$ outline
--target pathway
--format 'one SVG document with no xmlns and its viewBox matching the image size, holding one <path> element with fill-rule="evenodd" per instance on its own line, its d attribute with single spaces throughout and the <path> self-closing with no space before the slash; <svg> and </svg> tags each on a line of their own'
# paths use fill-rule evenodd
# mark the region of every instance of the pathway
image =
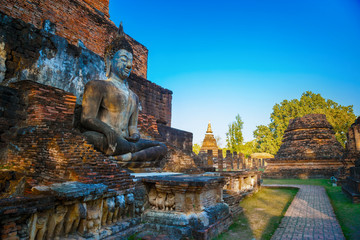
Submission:
<svg viewBox="0 0 360 240">
<path fill-rule="evenodd" d="M 336 240 L 345 239 L 340 226 L 335 216 L 334 212 L 324 188 L 320 186 L 306 185 L 263 185 L 269 187 L 277 187 L 281 186 L 286 187 L 295 187 L 300 189 L 288 209 L 278 228 L 271 239 L 274 240 L 308 240 L 313 239 Z"/>
</svg>

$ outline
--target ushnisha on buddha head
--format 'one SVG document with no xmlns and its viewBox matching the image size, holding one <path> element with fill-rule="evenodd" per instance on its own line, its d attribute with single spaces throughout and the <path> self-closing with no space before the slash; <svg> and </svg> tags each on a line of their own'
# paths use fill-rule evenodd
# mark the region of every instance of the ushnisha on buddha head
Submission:
<svg viewBox="0 0 360 240">
<path fill-rule="evenodd" d="M 114 38 L 110 44 L 106 47 L 105 52 L 105 65 L 106 75 L 108 79 L 118 78 L 119 79 L 124 80 L 128 78 L 131 72 L 132 66 L 133 54 L 133 50 L 130 44 L 127 40 L 124 33 L 122 23 L 120 23 L 119 30 Z"/>
</svg>

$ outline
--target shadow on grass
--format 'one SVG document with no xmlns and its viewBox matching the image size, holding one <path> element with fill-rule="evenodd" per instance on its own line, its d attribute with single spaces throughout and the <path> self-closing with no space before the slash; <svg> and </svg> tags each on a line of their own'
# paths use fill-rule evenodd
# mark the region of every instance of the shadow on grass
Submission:
<svg viewBox="0 0 360 240">
<path fill-rule="evenodd" d="M 263 188 L 259 192 L 250 197 L 244 199 L 239 205 L 244 208 L 244 212 L 239 216 L 229 228 L 228 231 L 213 239 L 270 239 L 278 226 L 288 207 L 299 189 L 295 188 Z"/>
<path fill-rule="evenodd" d="M 243 212 L 235 219 L 233 224 L 229 227 L 227 231 L 212 239 L 214 240 L 218 240 L 237 239 L 253 239 L 254 237 L 253 230 L 252 232 L 251 226 L 248 220 L 245 216 Z"/>
<path fill-rule="evenodd" d="M 287 202 L 285 206 L 281 212 L 280 216 L 274 216 L 270 219 L 268 224 L 264 230 L 264 232 L 262 236 L 261 235 L 261 239 L 271 239 L 276 230 L 279 226 L 287 210 L 291 204 L 297 193 L 299 189 L 298 188 L 286 187 L 281 189 L 286 189 L 291 191 L 294 193 L 290 199 Z"/>
</svg>

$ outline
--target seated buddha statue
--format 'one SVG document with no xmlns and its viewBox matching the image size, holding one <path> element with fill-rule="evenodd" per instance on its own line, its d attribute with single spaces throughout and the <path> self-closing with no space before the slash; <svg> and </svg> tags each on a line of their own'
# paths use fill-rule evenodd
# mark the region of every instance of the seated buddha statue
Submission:
<svg viewBox="0 0 360 240">
<path fill-rule="evenodd" d="M 132 69 L 133 51 L 130 43 L 126 40 L 122 25 L 120 25 L 118 34 L 109 45 L 105 48 L 106 80 L 93 80 L 88 82 L 85 87 L 82 105 L 81 124 L 86 130 L 83 134 L 88 142 L 94 145 L 95 149 L 100 151 L 107 155 L 114 156 L 118 156 L 117 159 L 124 161 L 138 162 L 145 161 L 155 161 L 162 158 L 167 153 L 167 147 L 163 143 L 156 141 L 141 139 L 137 126 L 139 110 L 140 105 L 138 96 L 129 88 L 127 80 Z"/>
</svg>

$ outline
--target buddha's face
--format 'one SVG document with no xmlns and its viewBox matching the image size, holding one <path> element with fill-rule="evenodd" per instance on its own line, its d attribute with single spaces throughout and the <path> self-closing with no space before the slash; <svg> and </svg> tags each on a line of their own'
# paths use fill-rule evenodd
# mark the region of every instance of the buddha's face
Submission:
<svg viewBox="0 0 360 240">
<path fill-rule="evenodd" d="M 126 50 L 122 49 L 118 51 L 117 51 L 113 57 L 113 59 L 111 61 L 111 72 L 118 77 L 123 80 L 127 79 L 129 76 L 131 72 L 132 67 L 132 63 L 133 57 L 131 53 Z"/>
</svg>

